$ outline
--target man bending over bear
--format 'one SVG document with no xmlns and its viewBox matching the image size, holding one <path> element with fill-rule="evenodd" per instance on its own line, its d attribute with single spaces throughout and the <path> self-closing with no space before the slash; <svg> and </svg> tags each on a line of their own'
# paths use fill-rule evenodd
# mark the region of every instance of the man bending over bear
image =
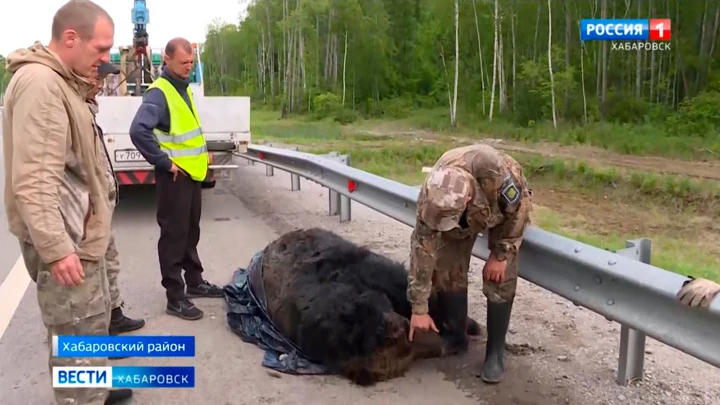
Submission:
<svg viewBox="0 0 720 405">
<path fill-rule="evenodd" d="M 318 366 L 313 372 L 294 372 L 294 374 L 340 373 L 361 386 L 401 376 L 415 359 L 437 357 L 444 354 L 442 337 L 434 333 L 417 333 L 412 343 L 408 338 L 411 306 L 406 297 L 407 273 L 403 265 L 350 242 L 331 232 L 314 228 L 288 232 L 272 242 L 254 257 L 247 270 L 241 269 L 236 273 L 234 283 L 225 287 L 226 298 L 229 304 L 228 319 L 231 328 L 245 340 L 267 350 L 263 365 L 287 372 L 288 368 L 267 366 L 268 354 L 274 352 L 298 357 Z M 479 335 L 479 326 L 473 319 L 467 319 L 467 334 Z M 430 313 L 437 316 L 434 298 L 429 300 Z"/>
<path fill-rule="evenodd" d="M 468 305 L 468 273 L 473 247 L 478 233 L 489 229 L 488 240 L 490 254 L 483 270 L 483 291 L 487 298 L 487 328 L 488 336 L 485 359 L 481 377 L 486 383 L 496 383 L 502 380 L 504 373 L 503 358 L 506 334 L 516 290 L 518 273 L 518 254 L 531 209 L 531 193 L 521 167 L 512 157 L 487 145 L 477 144 L 449 150 L 442 155 L 426 178 L 418 196 L 416 225 L 411 237 L 411 255 L 407 295 L 412 304 L 410 340 L 416 330 L 434 329 L 443 336 L 447 352 L 463 353 L 467 350 L 466 324 Z M 434 300 L 439 307 L 435 315 L 428 311 L 428 300 Z"/>
</svg>

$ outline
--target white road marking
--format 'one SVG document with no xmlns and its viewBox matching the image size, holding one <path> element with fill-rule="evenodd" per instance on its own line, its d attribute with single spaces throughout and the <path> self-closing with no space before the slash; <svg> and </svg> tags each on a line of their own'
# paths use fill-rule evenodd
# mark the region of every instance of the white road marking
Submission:
<svg viewBox="0 0 720 405">
<path fill-rule="evenodd" d="M 27 272 L 22 256 L 20 256 L 4 281 L 0 286 L 0 340 L 1 340 L 23 297 L 31 280 Z"/>
</svg>

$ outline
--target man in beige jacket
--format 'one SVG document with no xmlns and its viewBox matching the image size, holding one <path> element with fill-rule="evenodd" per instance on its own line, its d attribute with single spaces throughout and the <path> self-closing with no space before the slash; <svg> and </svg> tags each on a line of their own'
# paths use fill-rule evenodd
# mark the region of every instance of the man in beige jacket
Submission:
<svg viewBox="0 0 720 405">
<path fill-rule="evenodd" d="M 41 317 L 48 331 L 48 344 L 52 350 L 52 335 L 108 335 L 110 302 L 104 257 L 109 243 L 111 218 L 107 183 L 92 122 L 93 117 L 84 100 L 92 85 L 88 79 L 100 64 L 109 60 L 109 52 L 113 45 L 114 23 L 106 11 L 88 0 L 72 0 L 58 10 L 53 20 L 51 40 L 47 48 L 37 41 L 32 47 L 14 52 L 7 59 L 8 71 L 13 75 L 6 90 L 3 119 L 3 148 L 5 171 L 4 198 L 10 231 L 19 239 L 22 255 L 30 277 L 36 284 Z M 104 388 L 54 389 L 56 404 L 95 405 L 118 403 L 132 395 L 130 390 L 109 391 Z M 107 359 L 99 357 L 81 358 L 53 358 L 51 353 L 49 364 L 51 371 L 53 366 L 105 366 Z"/>
</svg>

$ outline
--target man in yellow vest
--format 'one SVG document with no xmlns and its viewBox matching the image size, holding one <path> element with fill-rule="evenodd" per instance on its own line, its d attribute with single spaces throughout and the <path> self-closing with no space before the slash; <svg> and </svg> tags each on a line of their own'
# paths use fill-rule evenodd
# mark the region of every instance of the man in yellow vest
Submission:
<svg viewBox="0 0 720 405">
<path fill-rule="evenodd" d="M 190 42 L 182 38 L 176 38 L 168 42 L 165 49 L 163 73 L 148 89 L 131 125 L 130 134 L 133 143 L 146 160 L 155 167 L 155 181 L 157 193 L 157 220 L 162 232 L 157 245 L 163 286 L 166 291 L 168 313 L 187 320 L 196 320 L 203 317 L 203 312 L 194 305 L 190 298 L 201 297 L 223 298 L 224 294 L 221 288 L 206 281 L 202 275 L 203 269 L 197 250 L 200 235 L 201 199 L 201 182 L 206 179 L 209 163 L 209 155 L 191 92 L 188 86 L 190 73 L 194 62 L 194 52 Z"/>
</svg>

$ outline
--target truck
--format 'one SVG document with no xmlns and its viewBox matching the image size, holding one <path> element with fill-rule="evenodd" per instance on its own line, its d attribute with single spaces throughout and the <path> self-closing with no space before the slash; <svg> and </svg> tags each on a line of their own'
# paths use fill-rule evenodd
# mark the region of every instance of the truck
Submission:
<svg viewBox="0 0 720 405">
<path fill-rule="evenodd" d="M 135 26 L 133 46 L 123 46 L 111 54 L 110 62 L 118 68 L 118 74 L 108 75 L 97 98 L 99 109 L 96 121 L 105 134 L 104 139 L 119 185 L 123 187 L 155 183 L 153 166 L 149 164 L 132 143 L 129 133 L 131 123 L 142 101 L 142 96 L 154 78 L 159 76 L 162 68 L 162 51 L 151 49 L 147 44 L 146 24 L 149 20 L 149 12 L 143 0 L 135 0 L 132 19 Z M 203 84 L 202 43 L 194 43 L 195 65 L 192 73 L 190 86 L 210 156 L 208 175 L 203 183 L 204 188 L 213 188 L 217 180 L 232 179 L 232 173 L 237 167 L 233 158 L 234 153 L 246 151 L 251 139 L 250 124 L 250 97 L 205 96 Z"/>
</svg>

